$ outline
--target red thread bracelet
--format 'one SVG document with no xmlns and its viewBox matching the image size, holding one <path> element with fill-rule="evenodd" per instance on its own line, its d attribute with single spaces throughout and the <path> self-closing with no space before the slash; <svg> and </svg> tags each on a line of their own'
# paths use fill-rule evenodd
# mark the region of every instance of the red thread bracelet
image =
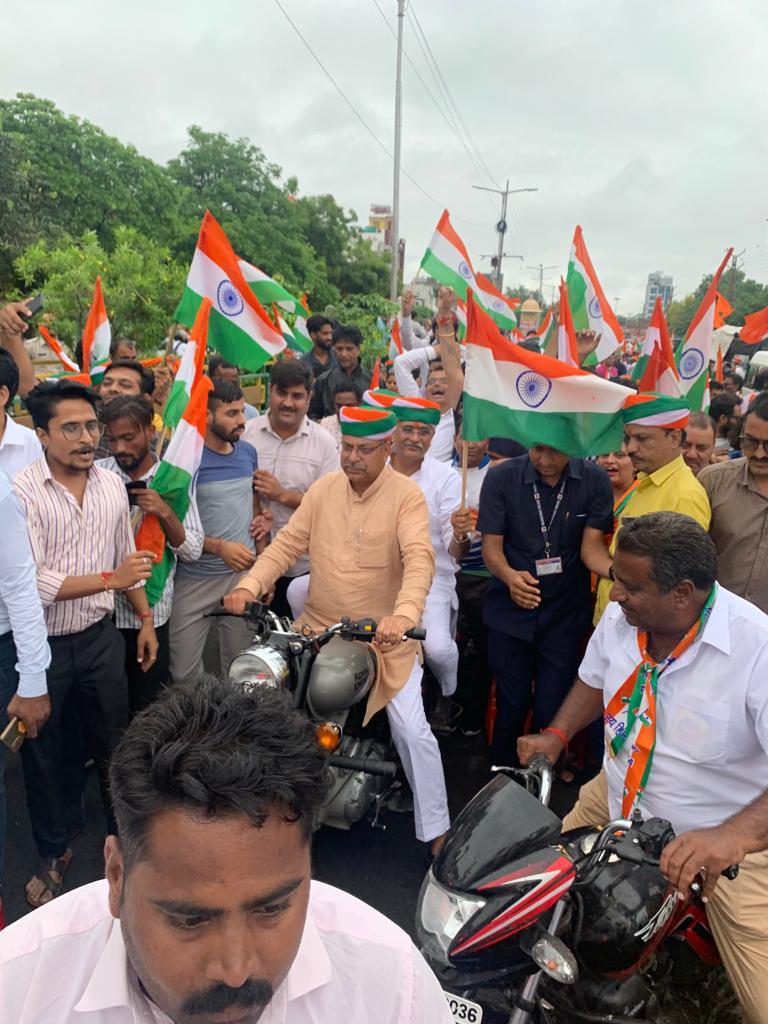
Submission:
<svg viewBox="0 0 768 1024">
<path fill-rule="evenodd" d="M 565 750 L 568 748 L 569 742 L 568 738 L 564 731 L 556 727 L 550 726 L 541 729 L 541 734 L 551 734 L 557 737 L 561 742 Z"/>
</svg>

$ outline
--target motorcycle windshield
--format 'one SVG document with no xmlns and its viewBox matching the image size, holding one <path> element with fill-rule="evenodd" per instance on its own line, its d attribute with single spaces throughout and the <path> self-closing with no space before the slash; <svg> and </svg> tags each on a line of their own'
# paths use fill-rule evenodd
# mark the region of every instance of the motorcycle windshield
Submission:
<svg viewBox="0 0 768 1024">
<path fill-rule="evenodd" d="M 561 830 L 561 820 L 519 784 L 503 774 L 498 774 L 463 809 L 451 828 L 447 839 L 433 864 L 433 872 L 437 880 L 448 888 L 469 891 L 489 875 L 530 852 L 538 850 L 558 840 Z"/>
</svg>

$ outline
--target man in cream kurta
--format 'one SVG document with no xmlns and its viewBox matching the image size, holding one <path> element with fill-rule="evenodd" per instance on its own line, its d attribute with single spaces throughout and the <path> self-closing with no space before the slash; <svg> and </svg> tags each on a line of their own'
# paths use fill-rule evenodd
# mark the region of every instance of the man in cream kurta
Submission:
<svg viewBox="0 0 768 1024">
<path fill-rule="evenodd" d="M 307 552 L 310 564 L 309 589 L 301 621 L 320 631 L 344 616 L 377 618 L 379 624 L 375 646 L 380 669 L 377 683 L 368 700 L 367 719 L 386 706 L 394 741 L 413 792 L 417 839 L 436 845 L 449 826 L 444 777 L 438 745 L 426 721 L 421 694 L 422 671 L 416 642 L 400 640 L 404 632 L 419 623 L 434 572 L 435 555 L 431 544 L 427 506 L 419 486 L 387 465 L 395 419 L 391 413 L 362 407 L 342 408 L 340 418 L 342 434 L 341 471 L 328 474 L 311 485 L 298 509 L 224 603 L 229 611 L 241 611 L 245 603 L 263 595 L 296 559 Z"/>
</svg>

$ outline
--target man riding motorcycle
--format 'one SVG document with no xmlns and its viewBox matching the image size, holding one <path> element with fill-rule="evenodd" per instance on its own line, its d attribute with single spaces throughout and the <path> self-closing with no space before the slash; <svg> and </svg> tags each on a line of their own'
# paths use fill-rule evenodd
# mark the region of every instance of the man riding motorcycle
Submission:
<svg viewBox="0 0 768 1024">
<path fill-rule="evenodd" d="M 404 633 L 419 623 L 434 572 L 435 556 L 430 540 L 427 506 L 418 484 L 393 470 L 388 462 L 396 419 L 389 411 L 361 407 L 343 407 L 340 412 L 342 471 L 325 475 L 310 487 L 295 513 L 224 602 L 227 612 L 241 613 L 247 603 L 264 594 L 296 559 L 306 553 L 310 559 L 309 589 L 301 621 L 320 631 L 345 616 L 356 618 L 370 616 L 379 621 L 374 648 L 380 657 L 378 680 L 368 699 L 366 721 L 377 711 L 386 706 L 393 739 L 413 793 L 417 838 L 430 844 L 435 853 L 450 825 L 440 750 L 426 720 L 421 693 L 421 668 L 416 641 L 401 641 Z"/>
<path fill-rule="evenodd" d="M 727 972 L 751 1024 L 768 1023 L 768 646 L 768 615 L 716 584 L 716 553 L 709 536 L 692 518 L 677 513 L 658 512 L 627 522 L 620 531 L 612 571 L 611 602 L 588 646 L 578 677 L 559 711 L 542 734 L 522 737 L 517 744 L 520 761 L 526 765 L 537 751 L 556 761 L 572 736 L 602 713 L 605 722 L 606 754 L 604 770 L 581 789 L 578 802 L 563 823 L 564 830 L 628 816 L 637 805 L 644 816 L 669 819 L 678 836 L 663 852 L 660 869 L 682 895 L 698 876 L 701 881 L 710 924 Z M 736 881 L 720 881 L 720 872 L 733 862 L 741 866 Z"/>
</svg>

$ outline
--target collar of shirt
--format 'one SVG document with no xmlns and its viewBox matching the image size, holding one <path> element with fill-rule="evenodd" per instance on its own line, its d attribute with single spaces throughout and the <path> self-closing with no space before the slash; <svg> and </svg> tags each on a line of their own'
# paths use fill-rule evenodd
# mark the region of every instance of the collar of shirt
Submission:
<svg viewBox="0 0 768 1024">
<path fill-rule="evenodd" d="M 549 487 L 536 470 L 529 456 L 523 472 L 523 482 L 527 484 L 542 483 Z M 582 476 L 581 466 L 573 460 L 570 460 L 566 466 L 560 478 L 555 485 L 550 485 L 554 488 L 558 486 L 561 478 L 581 480 Z"/>
<path fill-rule="evenodd" d="M 296 433 L 284 438 L 275 432 L 271 425 L 268 413 L 263 413 L 255 419 L 256 429 L 268 433 L 282 443 L 288 443 L 302 436 L 308 436 L 310 432 L 309 420 L 306 414 Z"/>
<path fill-rule="evenodd" d="M 382 488 L 395 472 L 389 463 L 387 463 L 377 478 L 361 495 L 354 491 L 347 477 L 347 488 L 353 502 L 366 502 L 377 495 Z"/>
<path fill-rule="evenodd" d="M 758 488 L 753 477 L 749 471 L 749 462 L 747 458 L 743 458 L 743 465 L 738 473 L 736 482 L 740 485 L 755 493 L 765 498 L 765 493 Z"/>
<path fill-rule="evenodd" d="M 688 469 L 687 465 L 684 461 L 681 454 L 670 462 L 664 465 L 650 474 L 638 473 L 638 487 L 643 488 L 651 485 L 660 486 L 681 470 Z"/>
<path fill-rule="evenodd" d="M 114 921 L 109 938 L 78 1003 L 74 1008 L 76 1012 L 95 1012 L 122 1007 L 134 1009 L 139 995 L 139 987 L 131 982 L 135 976 L 128 959 L 119 921 Z M 331 962 L 310 909 L 307 916 L 298 952 L 285 980 L 276 993 L 264 1019 L 277 1021 L 285 1019 L 285 1004 L 301 997 L 332 980 L 333 972 Z"/>
<path fill-rule="evenodd" d="M 0 448 L 7 446 L 16 446 L 23 447 L 28 441 L 27 435 L 30 431 L 22 425 L 15 422 L 14 418 L 6 413 L 5 416 L 5 425 L 3 434 L 0 440 Z M 38 436 L 32 432 L 33 436 Z"/>
<path fill-rule="evenodd" d="M 124 482 L 128 482 L 133 479 L 120 466 L 114 457 L 112 456 L 102 460 L 96 460 L 96 465 L 101 468 L 117 474 Z M 155 454 L 152 453 L 153 462 L 148 471 L 136 479 L 147 481 L 151 479 L 155 474 L 159 466 L 159 460 Z"/>
</svg>

